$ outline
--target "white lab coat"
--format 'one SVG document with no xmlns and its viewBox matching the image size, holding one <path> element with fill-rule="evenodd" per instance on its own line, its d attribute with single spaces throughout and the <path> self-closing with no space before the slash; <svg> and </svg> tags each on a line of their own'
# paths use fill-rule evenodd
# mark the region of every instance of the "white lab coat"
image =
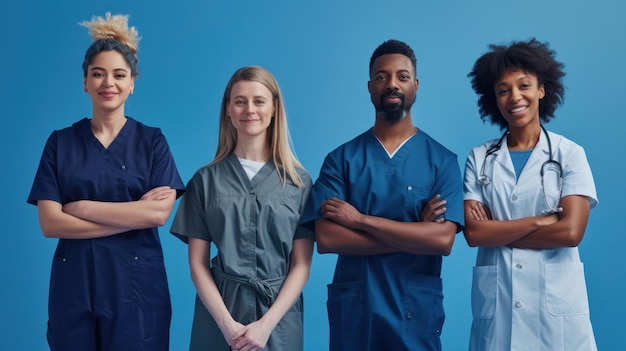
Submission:
<svg viewBox="0 0 626 351">
<path fill-rule="evenodd" d="M 502 350 L 556 351 L 597 350 L 590 320 L 586 286 L 582 264 L 577 247 L 541 250 L 519 249 L 503 246 L 494 248 L 479 247 L 473 274 L 472 293 L 472 307 L 473 319 L 469 349 L 473 351 Z M 488 157 L 485 164 L 484 173 L 492 179 L 490 184 L 482 185 L 477 182 L 485 156 L 486 150 L 498 140 L 488 142 L 472 150 L 466 162 L 464 180 L 464 199 L 482 202 L 490 209 L 494 220 L 508 220 L 538 215 L 547 208 L 541 187 L 540 169 L 542 164 L 549 159 L 548 144 L 545 134 L 541 133 L 539 142 L 531 154 L 517 182 L 505 137 L 497 154 Z M 562 197 L 575 194 L 588 197 L 592 208 L 598 203 L 592 174 L 583 148 L 568 139 L 549 132 L 554 157 L 563 167 Z M 549 198 L 558 194 L 548 194 Z"/>
</svg>

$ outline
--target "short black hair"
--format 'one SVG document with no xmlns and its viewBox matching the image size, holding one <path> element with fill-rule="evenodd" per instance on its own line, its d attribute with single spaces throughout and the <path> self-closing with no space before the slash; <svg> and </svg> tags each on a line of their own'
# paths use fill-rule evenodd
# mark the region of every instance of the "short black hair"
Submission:
<svg viewBox="0 0 626 351">
<path fill-rule="evenodd" d="M 554 116 L 555 110 L 564 101 L 564 87 L 561 79 L 566 75 L 563 69 L 564 65 L 555 59 L 556 52 L 550 48 L 548 43 L 531 38 L 527 41 L 513 41 L 508 46 L 504 45 L 489 44 L 489 51 L 481 56 L 475 63 L 471 71 L 468 75 L 471 79 L 472 88 L 479 96 L 478 103 L 480 116 L 484 122 L 489 115 L 491 124 L 496 124 L 502 129 L 507 128 L 508 124 L 497 107 L 495 89 L 496 81 L 508 70 L 522 70 L 536 75 L 539 84 L 544 86 L 545 95 L 539 102 L 539 116 L 542 122 L 548 123 Z"/>
<path fill-rule="evenodd" d="M 408 57 L 411 60 L 415 73 L 417 72 L 417 62 L 415 54 L 413 50 L 410 46 L 403 42 L 398 40 L 393 39 L 389 39 L 378 46 L 373 53 L 370 59 L 369 70 L 370 76 L 371 74 L 374 63 L 377 58 L 383 55 L 390 54 L 401 54 Z"/>
<path fill-rule="evenodd" d="M 86 77 L 88 72 L 88 66 L 92 63 L 95 56 L 104 51 L 116 51 L 120 53 L 130 68 L 132 77 L 137 77 L 139 73 L 138 63 L 138 59 L 135 53 L 130 48 L 120 41 L 116 39 L 100 39 L 93 42 L 86 51 L 82 66 L 84 77 Z"/>
</svg>

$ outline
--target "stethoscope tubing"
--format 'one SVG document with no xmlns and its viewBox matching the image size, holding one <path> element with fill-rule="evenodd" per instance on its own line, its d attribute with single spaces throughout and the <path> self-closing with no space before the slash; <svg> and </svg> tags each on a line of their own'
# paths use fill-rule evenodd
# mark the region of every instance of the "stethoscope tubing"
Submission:
<svg viewBox="0 0 626 351">
<path fill-rule="evenodd" d="M 491 183 L 491 178 L 485 174 L 485 166 L 488 157 L 492 155 L 495 156 L 496 152 L 500 150 L 504 139 L 510 132 L 508 129 L 501 137 L 498 141 L 489 147 L 486 152 L 479 176 L 478 177 L 477 182 L 481 185 L 485 186 Z M 562 178 L 562 168 L 561 164 L 557 161 L 553 159 L 551 140 L 549 135 L 547 131 L 541 123 L 540 126 L 547 139 L 549 154 L 549 159 L 543 163 L 540 172 L 542 179 L 544 174 L 544 169 L 546 165 L 553 164 L 556 168 L 557 166 L 559 178 Z"/>
</svg>

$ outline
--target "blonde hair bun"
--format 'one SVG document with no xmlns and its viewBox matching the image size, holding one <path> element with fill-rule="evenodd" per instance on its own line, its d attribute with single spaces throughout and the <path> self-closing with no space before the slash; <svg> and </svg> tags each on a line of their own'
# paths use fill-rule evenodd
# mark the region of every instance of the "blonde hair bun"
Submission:
<svg viewBox="0 0 626 351">
<path fill-rule="evenodd" d="M 135 55 L 138 50 L 138 43 L 140 39 L 137 29 L 134 26 L 129 28 L 128 25 L 128 21 L 129 15 L 111 15 L 108 11 L 104 17 L 92 17 L 91 21 L 84 21 L 79 24 L 89 29 L 89 33 L 94 41 L 108 39 L 114 39 L 119 41 L 129 48 Z"/>
</svg>

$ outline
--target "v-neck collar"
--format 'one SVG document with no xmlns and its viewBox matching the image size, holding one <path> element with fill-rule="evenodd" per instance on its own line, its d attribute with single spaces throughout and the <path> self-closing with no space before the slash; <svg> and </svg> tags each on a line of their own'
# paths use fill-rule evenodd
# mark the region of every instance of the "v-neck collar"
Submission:
<svg viewBox="0 0 626 351">
<path fill-rule="evenodd" d="M 275 171 L 275 165 L 271 159 L 266 162 L 252 179 L 249 179 L 244 169 L 236 155 L 232 151 L 227 158 L 228 162 L 235 168 L 240 178 L 241 178 L 249 192 L 254 192 L 258 185 L 264 181 L 271 173 Z"/>
<path fill-rule="evenodd" d="M 377 145 L 379 151 L 388 162 L 395 162 L 404 158 L 409 149 L 407 146 L 413 143 L 417 143 L 423 140 L 425 133 L 421 128 L 419 131 L 408 138 L 398 147 L 393 154 L 393 156 L 390 155 L 385 148 L 382 143 L 373 132 L 373 129 L 370 129 L 370 136 Z"/>
<path fill-rule="evenodd" d="M 118 134 L 107 148 L 98 140 L 92 131 L 89 118 L 85 118 L 81 121 L 82 129 L 82 135 L 95 147 L 102 153 L 105 152 L 112 152 L 122 146 L 126 141 L 129 134 L 135 126 L 137 122 L 133 118 L 126 116 L 126 122 L 122 127 Z"/>
</svg>

